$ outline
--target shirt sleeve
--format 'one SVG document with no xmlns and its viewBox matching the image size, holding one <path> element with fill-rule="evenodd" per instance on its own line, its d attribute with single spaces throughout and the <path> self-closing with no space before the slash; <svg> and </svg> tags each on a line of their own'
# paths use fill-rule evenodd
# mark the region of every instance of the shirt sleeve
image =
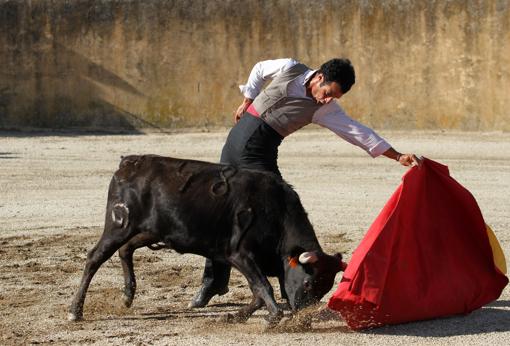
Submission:
<svg viewBox="0 0 510 346">
<path fill-rule="evenodd" d="M 260 92 L 265 82 L 272 79 L 281 73 L 287 70 L 298 63 L 295 59 L 285 58 L 283 59 L 268 60 L 259 62 L 253 67 L 246 84 L 244 85 L 239 85 L 241 93 L 247 98 L 254 99 Z"/>
<path fill-rule="evenodd" d="M 350 118 L 341 107 L 340 105 L 333 101 L 325 105 L 315 112 L 312 122 L 329 129 L 330 130 L 348 142 L 361 148 L 367 152 L 370 156 L 375 157 L 379 156 L 389 149 L 392 146 L 382 138 L 373 130 Z"/>
</svg>

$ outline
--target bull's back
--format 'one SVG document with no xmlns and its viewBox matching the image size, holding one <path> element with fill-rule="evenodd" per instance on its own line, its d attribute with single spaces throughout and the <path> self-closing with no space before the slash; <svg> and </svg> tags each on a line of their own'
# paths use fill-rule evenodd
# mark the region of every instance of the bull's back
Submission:
<svg viewBox="0 0 510 346">
<path fill-rule="evenodd" d="M 302 213 L 295 214 L 296 208 L 294 204 L 300 206 L 299 198 L 290 186 L 271 173 L 240 169 L 230 166 L 200 161 L 150 155 L 124 157 L 112 180 L 109 196 L 109 205 L 113 206 L 120 202 L 126 204 L 130 211 L 130 216 L 135 223 L 154 229 L 179 252 L 190 252 L 206 256 L 221 248 L 225 249 L 231 246 L 237 246 L 242 242 L 252 247 L 263 258 L 273 258 L 283 233 L 287 231 L 286 239 L 298 230 L 286 230 L 285 221 L 291 218 L 298 225 L 309 223 L 301 205 Z M 315 239 L 311 225 L 307 232 Z M 298 235 L 297 240 L 302 239 L 304 235 Z"/>
<path fill-rule="evenodd" d="M 229 166 L 193 160 L 186 160 L 152 155 L 128 156 L 122 159 L 118 170 L 115 172 L 110 190 L 110 204 L 125 203 L 131 212 L 135 223 L 149 223 L 159 233 L 179 252 L 191 252 L 201 254 L 222 247 L 228 247 L 236 217 L 239 212 L 250 210 L 261 220 L 268 222 L 267 207 L 276 212 L 277 205 L 270 205 L 269 201 L 275 201 L 274 194 L 268 191 L 273 187 L 273 178 L 264 173 L 245 170 L 239 170 Z M 264 231 L 269 231 L 269 227 L 265 227 Z"/>
</svg>

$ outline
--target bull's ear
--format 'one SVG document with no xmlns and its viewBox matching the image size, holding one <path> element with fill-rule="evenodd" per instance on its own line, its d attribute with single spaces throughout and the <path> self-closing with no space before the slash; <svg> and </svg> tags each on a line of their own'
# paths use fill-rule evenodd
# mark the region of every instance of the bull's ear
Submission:
<svg viewBox="0 0 510 346">
<path fill-rule="evenodd" d="M 314 252 L 303 252 L 299 257 L 299 262 L 302 264 L 310 264 L 314 263 L 318 261 L 318 257 L 316 253 Z"/>
<path fill-rule="evenodd" d="M 295 257 L 288 256 L 290 257 L 287 257 L 288 263 L 290 268 L 294 268 L 297 267 L 298 263 L 298 259 L 295 255 Z"/>
</svg>

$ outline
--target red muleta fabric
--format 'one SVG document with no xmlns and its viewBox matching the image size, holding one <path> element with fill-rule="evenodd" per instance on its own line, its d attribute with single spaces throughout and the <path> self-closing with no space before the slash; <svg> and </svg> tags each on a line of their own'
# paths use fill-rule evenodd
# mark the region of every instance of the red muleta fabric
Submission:
<svg viewBox="0 0 510 346">
<path fill-rule="evenodd" d="M 353 254 L 337 290 L 328 303 L 329 308 L 339 311 L 350 328 L 356 330 L 457 314 L 466 314 L 498 298 L 508 282 L 508 278 L 496 268 L 481 211 L 472 195 L 449 175 L 448 167 L 424 158 L 423 166 L 410 169 L 403 177 L 402 182 L 382 210 Z"/>
</svg>

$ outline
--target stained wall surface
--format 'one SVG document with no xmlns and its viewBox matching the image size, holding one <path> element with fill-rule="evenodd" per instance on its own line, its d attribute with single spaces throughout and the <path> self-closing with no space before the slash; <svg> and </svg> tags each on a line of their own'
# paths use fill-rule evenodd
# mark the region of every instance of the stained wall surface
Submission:
<svg viewBox="0 0 510 346">
<path fill-rule="evenodd" d="M 244 83 L 256 61 L 282 57 L 294 57 L 314 68 L 332 57 L 349 57 L 357 70 L 357 84 L 339 101 L 352 117 L 377 128 L 414 129 L 510 130 L 510 2 L 505 0 L 385 0 L 381 1 L 287 0 L 262 1 L 258 0 L 127 0 L 123 1 L 89 0 L 20 0 L 10 1 L 0 0 L 0 128 L 59 128 L 136 129 L 147 127 L 173 128 L 195 126 L 229 125 L 232 120 L 232 112 L 242 100 L 237 85 Z"/>
</svg>

